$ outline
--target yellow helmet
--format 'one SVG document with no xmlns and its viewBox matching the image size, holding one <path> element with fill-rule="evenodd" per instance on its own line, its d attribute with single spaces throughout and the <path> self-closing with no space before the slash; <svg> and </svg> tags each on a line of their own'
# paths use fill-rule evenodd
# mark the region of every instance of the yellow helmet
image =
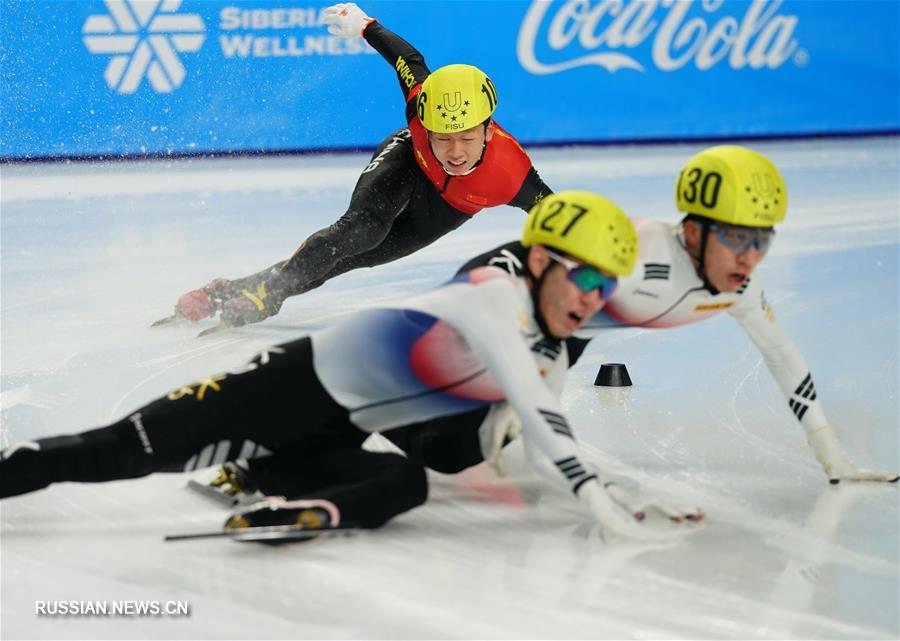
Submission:
<svg viewBox="0 0 900 641">
<path fill-rule="evenodd" d="M 678 177 L 676 185 L 676 205 L 679 211 L 735 225 L 751 227 L 771 227 L 785 219 L 787 204 L 787 190 L 783 178 L 774 164 L 763 155 L 744 147 L 724 145 L 705 149 L 688 160 Z"/>
<path fill-rule="evenodd" d="M 472 128 L 488 119 L 497 107 L 497 93 L 491 80 L 479 69 L 473 66 L 461 64 L 455 64 L 442 67 L 431 73 L 424 81 L 417 99 L 417 114 L 425 129 L 433 132 L 448 133 Z"/>
<path fill-rule="evenodd" d="M 525 223 L 521 243 L 526 247 L 541 245 L 560 251 L 585 263 L 613 273 L 619 278 L 631 274 L 638 255 L 638 239 L 636 231 L 623 211 L 616 205 L 604 197 L 585 191 L 565 191 L 546 196 L 531 209 Z"/>
</svg>

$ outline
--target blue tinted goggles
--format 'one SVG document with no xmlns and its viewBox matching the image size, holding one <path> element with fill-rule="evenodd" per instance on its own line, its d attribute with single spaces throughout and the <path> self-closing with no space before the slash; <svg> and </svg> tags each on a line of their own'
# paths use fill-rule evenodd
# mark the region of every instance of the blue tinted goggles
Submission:
<svg viewBox="0 0 900 641">
<path fill-rule="evenodd" d="M 601 300 L 606 300 L 611 297 L 617 286 L 617 279 L 608 277 L 592 266 L 581 264 L 569 258 L 560 255 L 548 249 L 547 253 L 551 259 L 564 267 L 568 280 L 585 293 L 591 292 L 595 289 L 599 291 Z"/>
<path fill-rule="evenodd" d="M 769 250 L 776 231 L 772 228 L 757 228 L 731 225 L 720 223 L 710 224 L 710 230 L 715 233 L 718 240 L 736 254 L 741 254 L 754 247 L 758 253 L 764 254 Z"/>
</svg>

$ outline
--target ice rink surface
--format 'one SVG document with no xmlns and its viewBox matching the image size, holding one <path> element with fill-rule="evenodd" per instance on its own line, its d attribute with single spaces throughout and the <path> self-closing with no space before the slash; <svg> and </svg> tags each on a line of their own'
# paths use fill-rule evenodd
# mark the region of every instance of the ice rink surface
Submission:
<svg viewBox="0 0 900 641">
<path fill-rule="evenodd" d="M 628 475 L 658 493 L 700 506 L 708 513 L 707 526 L 680 544 L 656 548 L 606 545 L 569 497 L 544 488 L 514 445 L 509 456 L 512 479 L 500 479 L 482 465 L 455 477 L 432 475 L 429 503 L 372 532 L 277 548 L 218 541 L 163 543 L 163 534 L 220 527 L 227 512 L 184 488 L 186 476 L 168 475 L 97 485 L 63 485 L 1 503 L 1 635 L 4 639 L 353 638 L 742 638 L 898 638 L 898 487 L 829 486 L 806 444 L 802 430 L 740 325 L 724 315 L 708 322 L 673 330 L 615 330 L 596 338 L 571 373 L 563 403 L 591 462 L 612 473 Z M 368 157 L 357 155 L 2 167 L 2 443 L 101 426 L 180 385 L 242 363 L 261 347 L 296 337 L 356 308 L 440 284 L 467 258 L 515 237 L 524 218 L 510 207 L 485 211 L 431 247 L 388 266 L 349 273 L 286 303 L 280 315 L 263 323 L 198 340 L 199 325 L 151 330 L 150 323 L 170 312 L 177 296 L 217 276 L 240 277 L 287 257 L 308 234 L 338 218 Z M 868 467 L 898 469 L 898 231 L 900 198 L 897 138 L 753 143 L 780 167 L 789 187 L 789 214 L 758 273 L 782 324 L 805 354 L 827 414 L 851 458 Z M 672 183 L 682 163 L 704 144 L 535 150 L 532 159 L 551 187 L 598 190 L 620 204 L 630 215 L 675 220 Z M 189 617 L 37 617 L 36 601 L 188 601 Z M 600 363 L 625 362 L 636 384 L 626 395 L 595 391 L 592 382 Z"/>
</svg>

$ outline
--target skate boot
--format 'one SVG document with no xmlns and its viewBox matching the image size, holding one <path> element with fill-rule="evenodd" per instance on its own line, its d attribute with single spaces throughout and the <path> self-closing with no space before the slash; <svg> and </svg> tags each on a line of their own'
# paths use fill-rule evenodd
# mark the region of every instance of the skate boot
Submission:
<svg viewBox="0 0 900 641">
<path fill-rule="evenodd" d="M 331 501 L 319 500 L 299 500 L 289 501 L 275 497 L 271 497 L 250 506 L 246 510 L 235 513 L 224 524 L 225 532 L 255 531 L 259 528 L 276 528 L 280 530 L 286 527 L 292 530 L 310 530 L 311 536 L 306 540 L 317 538 L 315 532 L 332 528 L 340 524 L 339 509 Z M 276 540 L 272 543 L 285 542 Z"/>
<path fill-rule="evenodd" d="M 257 489 L 249 477 L 246 460 L 241 459 L 234 462 L 228 461 L 217 471 L 216 476 L 206 483 L 200 482 L 192 479 L 188 481 L 188 488 L 216 501 L 229 506 L 255 504 L 264 498 L 263 494 Z"/>
<path fill-rule="evenodd" d="M 187 320 L 193 322 L 213 316 L 222 309 L 224 302 L 239 293 L 233 282 L 222 278 L 218 278 L 199 289 L 193 290 L 181 296 L 176 303 L 174 313 L 170 316 L 155 322 L 153 326 L 165 325 L 170 323 Z"/>
<path fill-rule="evenodd" d="M 227 327 L 236 327 L 259 322 L 273 315 L 277 314 L 281 307 L 284 299 L 278 292 L 267 287 L 266 283 L 260 282 L 254 290 L 244 289 L 239 292 L 233 297 L 225 301 L 222 306 L 221 323 Z"/>
<path fill-rule="evenodd" d="M 198 335 L 203 336 L 231 328 L 259 322 L 279 312 L 284 301 L 288 294 L 288 281 L 278 264 L 250 276 L 230 282 L 234 294 L 222 302 L 219 308 L 222 312 L 218 326 L 203 331 Z"/>
<path fill-rule="evenodd" d="M 210 486 L 229 496 L 235 496 L 249 488 L 249 482 L 247 479 L 245 470 L 236 463 L 230 462 L 226 462 L 218 471 L 216 477 L 210 481 Z"/>
<path fill-rule="evenodd" d="M 175 310 L 188 320 L 194 321 L 212 316 L 224 306 L 224 302 L 238 293 L 232 282 L 223 278 L 217 278 L 198 290 L 194 290 L 180 297 Z"/>
</svg>

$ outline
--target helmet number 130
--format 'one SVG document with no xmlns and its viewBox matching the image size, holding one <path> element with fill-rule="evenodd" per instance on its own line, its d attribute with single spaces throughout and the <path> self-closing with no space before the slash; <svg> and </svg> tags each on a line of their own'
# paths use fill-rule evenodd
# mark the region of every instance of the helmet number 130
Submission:
<svg viewBox="0 0 900 641">
<path fill-rule="evenodd" d="M 679 177 L 679 190 L 687 203 L 692 204 L 698 202 L 705 208 L 712 209 L 716 206 L 722 181 L 722 175 L 717 172 L 709 172 L 704 175 L 700 169 L 696 167 L 687 172 L 686 177 L 684 171 Z M 686 187 L 682 190 L 682 182 Z"/>
</svg>

